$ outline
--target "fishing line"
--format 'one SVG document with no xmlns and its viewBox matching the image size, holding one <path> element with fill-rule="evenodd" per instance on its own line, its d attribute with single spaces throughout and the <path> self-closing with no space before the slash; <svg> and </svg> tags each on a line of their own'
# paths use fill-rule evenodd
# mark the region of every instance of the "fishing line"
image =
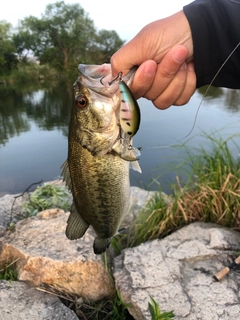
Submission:
<svg viewBox="0 0 240 320">
<path fill-rule="evenodd" d="M 176 145 L 176 144 L 177 143 L 180 142 L 188 137 L 193 131 L 196 124 L 198 115 L 201 107 L 212 84 L 220 72 L 231 57 L 240 45 L 240 42 L 239 42 L 232 51 L 223 63 L 217 72 L 208 86 L 203 96 L 197 109 L 193 124 L 191 129 L 189 133 L 185 136 L 179 140 L 175 141 L 177 142 L 166 146 L 159 146 L 142 148 L 142 150 L 147 149 L 156 149 L 172 147 Z"/>
<path fill-rule="evenodd" d="M 226 59 L 215 75 L 210 83 L 207 88 L 201 100 L 196 113 L 193 125 L 190 131 L 186 136 L 181 139 L 180 140 L 180 141 L 186 138 L 191 134 L 194 129 L 197 119 L 198 114 L 201 106 L 212 84 L 218 75 L 230 58 L 240 45 L 240 41 L 233 50 Z"/>
</svg>

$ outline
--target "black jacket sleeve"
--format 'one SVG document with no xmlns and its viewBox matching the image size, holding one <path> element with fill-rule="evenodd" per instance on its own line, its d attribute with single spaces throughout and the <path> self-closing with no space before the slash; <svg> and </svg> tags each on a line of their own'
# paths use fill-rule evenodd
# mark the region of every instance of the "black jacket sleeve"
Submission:
<svg viewBox="0 0 240 320">
<path fill-rule="evenodd" d="M 197 88 L 210 83 L 222 65 L 234 49 L 240 42 L 240 0 L 196 0 L 183 8 L 185 14 L 189 22 L 191 29 L 193 41 L 194 59 L 195 69 L 197 77 Z M 240 44 L 237 49 L 226 63 L 216 78 L 213 83 L 214 86 L 240 89 Z"/>
</svg>

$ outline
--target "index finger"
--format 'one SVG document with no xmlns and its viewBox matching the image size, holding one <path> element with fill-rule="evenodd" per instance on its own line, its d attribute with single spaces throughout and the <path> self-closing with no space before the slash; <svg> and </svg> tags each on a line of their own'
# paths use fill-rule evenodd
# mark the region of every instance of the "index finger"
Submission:
<svg viewBox="0 0 240 320">
<path fill-rule="evenodd" d="M 177 74 L 188 55 L 188 50 L 185 46 L 181 45 L 177 45 L 170 49 L 168 53 L 164 56 L 162 60 L 158 65 L 158 66 L 154 80 L 151 87 L 147 93 L 145 95 L 146 98 L 150 100 L 154 100 L 165 90 L 175 77 Z"/>
<path fill-rule="evenodd" d="M 113 77 L 117 75 L 120 71 L 125 75 L 129 72 L 132 67 L 141 65 L 144 61 L 143 57 L 139 49 L 140 48 L 135 45 L 134 46 L 135 39 L 135 38 L 126 44 L 116 52 L 113 55 L 110 60 L 112 71 L 112 73 Z"/>
</svg>

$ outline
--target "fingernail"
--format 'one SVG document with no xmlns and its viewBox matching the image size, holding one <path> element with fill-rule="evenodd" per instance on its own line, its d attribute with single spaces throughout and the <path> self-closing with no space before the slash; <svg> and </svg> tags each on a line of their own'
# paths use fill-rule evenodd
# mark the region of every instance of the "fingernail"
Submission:
<svg viewBox="0 0 240 320">
<path fill-rule="evenodd" d="M 155 75 L 156 69 L 157 66 L 155 62 L 150 62 L 152 63 L 145 63 L 144 68 L 144 75 L 149 77 L 153 77 Z"/>
<path fill-rule="evenodd" d="M 186 70 L 187 66 L 185 62 L 184 61 L 180 68 L 180 70 Z"/>
<path fill-rule="evenodd" d="M 194 65 L 191 61 L 190 63 L 188 63 L 187 67 L 189 71 L 195 71 Z"/>
</svg>

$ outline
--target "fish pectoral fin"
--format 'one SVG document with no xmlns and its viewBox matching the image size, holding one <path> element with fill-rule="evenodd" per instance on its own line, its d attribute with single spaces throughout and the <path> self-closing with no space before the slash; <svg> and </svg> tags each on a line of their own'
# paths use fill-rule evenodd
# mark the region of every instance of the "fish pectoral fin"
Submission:
<svg viewBox="0 0 240 320">
<path fill-rule="evenodd" d="M 138 173 L 142 173 L 141 167 L 140 166 L 138 162 L 139 161 L 133 161 L 135 162 L 130 162 L 130 168 L 134 170 L 135 171 L 140 172 Z"/>
<path fill-rule="evenodd" d="M 67 221 L 67 226 L 66 231 L 65 233 L 68 239 L 73 240 L 81 238 L 85 233 L 89 226 L 90 225 L 86 222 L 85 221 L 78 212 L 74 203 L 73 201 L 70 212 L 71 212 Z"/>
<path fill-rule="evenodd" d="M 63 176 L 63 182 L 64 180 L 69 190 L 72 191 L 72 184 L 69 170 L 68 161 L 69 160 L 66 160 L 61 167 L 62 171 L 61 175 Z"/>
<path fill-rule="evenodd" d="M 94 241 L 93 248 L 95 254 L 100 254 L 104 253 L 109 246 L 110 244 L 110 239 L 108 238 L 103 239 L 98 237 L 96 237 Z"/>
<path fill-rule="evenodd" d="M 130 163 L 130 168 L 141 173 L 142 173 L 142 171 L 138 162 L 139 158 L 137 158 L 141 155 L 140 148 L 136 148 L 132 146 L 132 139 L 126 138 L 121 138 L 116 141 L 112 148 L 113 151 L 124 160 L 129 161 Z"/>
</svg>

